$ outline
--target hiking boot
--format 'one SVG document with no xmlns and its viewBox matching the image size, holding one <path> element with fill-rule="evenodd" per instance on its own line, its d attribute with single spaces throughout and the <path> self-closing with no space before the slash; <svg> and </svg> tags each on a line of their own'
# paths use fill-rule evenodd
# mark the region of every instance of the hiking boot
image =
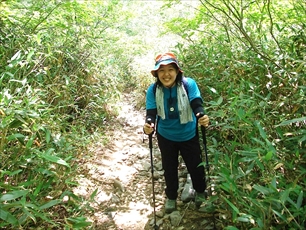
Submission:
<svg viewBox="0 0 306 230">
<path fill-rule="evenodd" d="M 204 192 L 202 193 L 196 193 L 195 200 L 195 204 L 198 209 L 201 205 L 204 200 L 205 202 L 206 197 Z"/>
<path fill-rule="evenodd" d="M 165 205 L 165 211 L 166 213 L 170 213 L 176 210 L 176 200 L 167 199 Z"/>
</svg>

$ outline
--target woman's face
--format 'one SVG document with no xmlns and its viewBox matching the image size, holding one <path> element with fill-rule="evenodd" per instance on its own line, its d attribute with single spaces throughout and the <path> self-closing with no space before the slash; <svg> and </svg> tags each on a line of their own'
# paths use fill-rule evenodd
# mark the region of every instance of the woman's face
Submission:
<svg viewBox="0 0 306 230">
<path fill-rule="evenodd" d="M 175 68 L 172 64 L 167 64 L 169 65 L 159 66 L 161 67 L 157 70 L 157 74 L 159 79 L 163 85 L 165 87 L 169 88 L 175 85 L 175 81 L 179 70 Z"/>
</svg>

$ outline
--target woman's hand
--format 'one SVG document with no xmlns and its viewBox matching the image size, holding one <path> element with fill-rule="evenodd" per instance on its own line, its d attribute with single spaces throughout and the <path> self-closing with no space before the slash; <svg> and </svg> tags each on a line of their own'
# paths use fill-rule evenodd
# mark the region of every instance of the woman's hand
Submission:
<svg viewBox="0 0 306 230">
<path fill-rule="evenodd" d="M 154 123 L 151 123 L 151 125 L 147 123 L 145 123 L 143 129 L 144 133 L 148 135 L 154 132 Z"/>
<path fill-rule="evenodd" d="M 198 123 L 203 126 L 206 127 L 208 127 L 209 123 L 209 117 L 206 115 L 203 116 L 198 119 Z M 195 115 L 197 116 L 198 117 L 202 114 L 199 113 Z"/>
</svg>

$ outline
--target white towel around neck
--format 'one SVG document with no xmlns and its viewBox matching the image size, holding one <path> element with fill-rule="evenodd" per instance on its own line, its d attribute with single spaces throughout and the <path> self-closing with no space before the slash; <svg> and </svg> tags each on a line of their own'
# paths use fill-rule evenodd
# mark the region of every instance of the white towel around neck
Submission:
<svg viewBox="0 0 306 230">
<path fill-rule="evenodd" d="M 193 121 L 192 112 L 192 111 L 188 97 L 187 93 L 182 83 L 177 86 L 177 96 L 178 106 L 180 121 L 181 124 L 185 124 Z M 156 99 L 157 113 L 164 121 L 165 117 L 164 100 L 164 98 L 163 87 L 157 85 L 156 90 Z"/>
</svg>

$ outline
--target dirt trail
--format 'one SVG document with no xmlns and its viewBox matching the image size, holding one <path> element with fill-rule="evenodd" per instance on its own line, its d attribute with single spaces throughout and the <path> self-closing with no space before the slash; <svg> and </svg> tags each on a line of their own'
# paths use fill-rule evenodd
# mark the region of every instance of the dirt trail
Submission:
<svg viewBox="0 0 306 230">
<path fill-rule="evenodd" d="M 86 174 L 80 176 L 79 182 L 80 184 L 74 191 L 77 195 L 89 198 L 93 192 L 97 189 L 97 193 L 91 206 L 94 208 L 92 215 L 88 218 L 94 223 L 92 229 L 123 230 L 135 230 L 152 229 L 153 220 L 152 183 L 150 157 L 147 137 L 142 135 L 142 130 L 145 113 L 144 109 L 140 111 L 136 109 L 136 100 L 130 95 L 125 96 L 120 104 L 121 110 L 116 122 L 113 122 L 114 125 L 108 127 L 106 135 L 110 137 L 110 141 L 106 146 L 101 143 L 98 143 L 90 149 L 88 157 L 81 167 Z M 164 195 L 164 186 L 163 173 L 161 165 L 160 157 L 155 138 L 153 141 L 154 165 L 154 171 L 156 202 L 155 202 L 157 218 L 159 229 L 213 229 L 209 220 L 209 215 L 196 211 L 192 202 L 185 204 L 178 201 L 178 212 L 174 215 L 165 215 L 163 211 Z M 180 171 L 181 178 L 180 179 L 182 190 L 186 176 L 186 170 L 182 164 Z M 143 143 L 143 136 L 145 139 Z"/>
</svg>

